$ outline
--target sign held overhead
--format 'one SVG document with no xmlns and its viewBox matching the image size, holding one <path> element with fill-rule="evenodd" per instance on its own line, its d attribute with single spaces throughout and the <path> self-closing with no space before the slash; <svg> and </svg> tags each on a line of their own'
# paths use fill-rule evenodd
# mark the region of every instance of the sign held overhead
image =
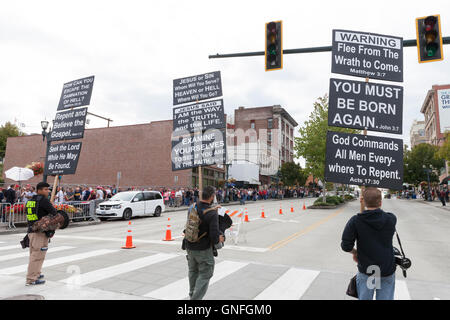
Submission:
<svg viewBox="0 0 450 320">
<path fill-rule="evenodd" d="M 183 104 L 215 98 L 222 96 L 222 87 L 220 71 L 182 78 L 173 80 L 173 105 Z"/>
<path fill-rule="evenodd" d="M 329 98 L 328 125 L 330 126 L 369 130 L 397 134 L 402 134 L 403 87 L 397 86 L 380 84 L 331 78 L 330 81 Z"/>
<path fill-rule="evenodd" d="M 179 107 L 173 109 L 173 132 L 186 131 L 193 133 L 195 129 L 200 130 L 204 131 L 212 128 L 221 129 L 226 127 L 224 111 L 223 99 L 218 99 L 196 104 Z"/>
<path fill-rule="evenodd" d="M 326 182 L 331 182 L 356 185 L 371 186 L 381 188 L 387 188 L 399 190 L 402 189 L 403 179 L 403 140 L 381 137 L 335 132 L 330 131 L 327 133 L 326 152 L 325 177 Z"/>
<path fill-rule="evenodd" d="M 53 141 L 66 140 L 83 138 L 87 113 L 87 108 L 80 108 L 82 109 L 71 110 L 57 113 L 55 119 L 53 123 L 53 128 L 50 134 L 50 140 Z"/>
<path fill-rule="evenodd" d="M 333 30 L 332 55 L 332 73 L 335 73 L 360 77 L 390 81 L 403 82 L 403 38 L 364 32 L 341 30 Z"/>
<path fill-rule="evenodd" d="M 72 81 L 64 84 L 57 110 L 65 110 L 71 108 L 79 107 L 89 105 L 90 103 L 94 81 L 94 76 L 88 77 Z"/>
<path fill-rule="evenodd" d="M 81 150 L 82 142 L 70 142 L 68 143 L 53 144 L 49 147 L 45 165 L 45 175 L 60 175 L 75 174 Z"/>
</svg>

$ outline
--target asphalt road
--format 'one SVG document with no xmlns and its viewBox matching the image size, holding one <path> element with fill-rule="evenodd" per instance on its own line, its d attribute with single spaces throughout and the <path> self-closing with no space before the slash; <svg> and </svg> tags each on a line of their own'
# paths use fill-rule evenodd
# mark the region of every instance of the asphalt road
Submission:
<svg viewBox="0 0 450 320">
<path fill-rule="evenodd" d="M 186 218 L 186 210 L 165 213 L 160 217 L 133 218 L 130 222 L 135 249 L 120 249 L 125 243 L 128 227 L 128 221 L 107 221 L 100 224 L 57 231 L 50 244 L 43 270 L 47 281 L 44 286 L 24 287 L 28 252 L 19 248 L 18 243 L 24 234 L 0 235 L 0 298 L 33 293 L 42 295 L 47 299 L 185 299 L 187 295 L 187 265 L 185 254 L 181 249 L 181 235 Z M 250 222 L 244 222 L 236 213 L 233 217 L 234 224 L 224 247 L 216 260 L 215 274 L 205 299 L 351 299 L 344 294 L 349 280 L 357 271 L 351 255 L 340 250 L 340 241 L 343 229 L 350 217 L 358 212 L 360 202 L 354 201 L 335 209 L 323 210 L 313 209 L 302 210 L 304 200 L 268 201 L 247 202 L 245 207 L 234 205 L 229 207 L 231 213 L 237 210 L 247 210 Z M 450 299 L 450 275 L 447 270 L 450 263 L 450 211 L 426 204 L 420 201 L 391 199 L 383 201 L 383 209 L 394 213 L 398 218 L 397 229 L 407 256 L 414 262 L 406 280 L 397 270 L 396 299 Z M 163 241 L 169 218 L 174 241 Z M 316 199 L 305 199 L 306 207 Z M 266 217 L 261 219 L 262 205 Z M 280 206 L 284 214 L 279 214 Z"/>
</svg>

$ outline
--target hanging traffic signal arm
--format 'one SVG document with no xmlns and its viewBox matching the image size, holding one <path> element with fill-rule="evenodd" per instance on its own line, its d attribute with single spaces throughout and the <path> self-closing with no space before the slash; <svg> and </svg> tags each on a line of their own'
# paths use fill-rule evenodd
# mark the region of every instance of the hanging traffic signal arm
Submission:
<svg viewBox="0 0 450 320">
<path fill-rule="evenodd" d="M 416 36 L 418 55 L 418 59 L 419 63 L 422 63 L 435 61 L 439 61 L 443 60 L 443 39 L 441 31 L 440 15 L 433 15 L 425 17 L 416 18 Z"/>
<path fill-rule="evenodd" d="M 321 47 L 310 47 L 306 48 L 288 49 L 283 50 L 283 55 L 288 54 L 311 53 L 323 52 L 332 51 L 332 46 L 323 46 Z M 257 51 L 255 52 L 247 52 L 239 53 L 223 54 L 209 55 L 208 57 L 209 59 L 222 58 L 246 57 L 257 56 L 264 56 L 266 51 Z M 403 47 L 414 47 L 417 45 L 416 39 L 412 39 L 408 40 L 403 40 Z M 447 45 L 450 44 L 450 37 L 443 37 L 442 40 L 443 45 Z"/>
</svg>

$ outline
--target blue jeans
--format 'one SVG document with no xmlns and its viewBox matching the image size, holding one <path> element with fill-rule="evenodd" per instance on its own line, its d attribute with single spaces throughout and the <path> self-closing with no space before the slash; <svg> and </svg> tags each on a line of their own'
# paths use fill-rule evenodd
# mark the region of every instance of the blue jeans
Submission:
<svg viewBox="0 0 450 320">
<path fill-rule="evenodd" d="M 380 289 L 376 289 L 376 282 L 375 278 L 369 279 L 369 284 L 367 283 L 370 276 L 358 272 L 356 280 L 357 284 L 358 300 L 373 300 L 374 293 L 376 290 L 376 300 L 394 300 L 395 282 L 395 273 L 389 276 L 385 277 L 380 277 L 378 281 L 380 280 Z"/>
</svg>

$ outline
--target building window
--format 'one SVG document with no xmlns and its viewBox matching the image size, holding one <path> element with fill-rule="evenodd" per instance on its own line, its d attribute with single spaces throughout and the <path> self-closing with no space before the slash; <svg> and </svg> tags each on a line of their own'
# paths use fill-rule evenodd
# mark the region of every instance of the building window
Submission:
<svg viewBox="0 0 450 320">
<path fill-rule="evenodd" d="M 255 129 L 255 123 L 253 119 L 250 124 L 251 129 Z"/>
<path fill-rule="evenodd" d="M 273 119 L 268 119 L 268 129 L 272 129 L 273 127 Z"/>
<path fill-rule="evenodd" d="M 271 142 L 272 140 L 272 132 L 270 131 L 268 131 L 268 137 L 267 141 Z"/>
</svg>

